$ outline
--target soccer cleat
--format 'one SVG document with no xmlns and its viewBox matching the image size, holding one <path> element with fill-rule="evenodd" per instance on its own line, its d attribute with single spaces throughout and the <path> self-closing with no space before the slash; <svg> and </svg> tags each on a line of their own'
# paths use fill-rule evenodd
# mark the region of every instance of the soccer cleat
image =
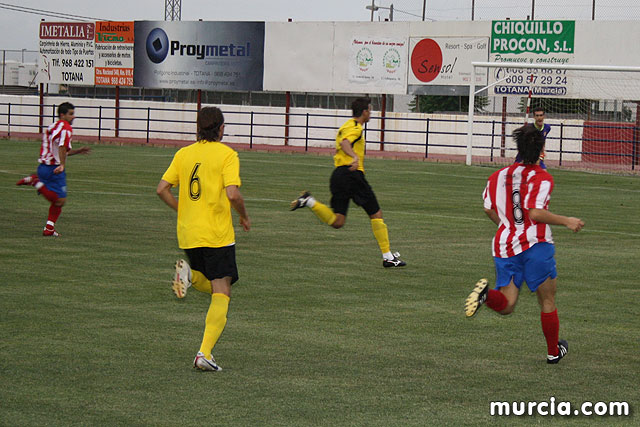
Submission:
<svg viewBox="0 0 640 427">
<path fill-rule="evenodd" d="M 221 371 L 222 369 L 216 362 L 214 358 L 208 359 L 205 356 L 202 352 L 198 352 L 194 360 L 194 368 L 199 369 L 203 371 Z"/>
<path fill-rule="evenodd" d="M 26 185 L 35 185 L 39 180 L 37 176 L 38 175 L 33 174 L 31 175 L 23 178 L 19 180 L 16 184 L 17 186 Z"/>
<path fill-rule="evenodd" d="M 403 261 L 399 259 L 400 255 L 397 251 L 396 253 L 393 253 L 393 257 L 395 257 L 391 260 L 389 260 L 383 259 L 383 267 L 387 268 L 394 267 L 401 267 L 406 266 L 406 262 Z"/>
<path fill-rule="evenodd" d="M 567 355 L 568 351 L 568 342 L 565 340 L 560 340 L 558 343 L 558 355 L 554 356 L 550 355 L 547 355 L 547 364 L 557 364 L 560 360 L 561 359 Z"/>
<path fill-rule="evenodd" d="M 290 205 L 290 210 L 292 211 L 305 207 L 309 199 L 312 197 L 310 192 L 304 190 L 298 198 L 292 201 Z"/>
<path fill-rule="evenodd" d="M 191 269 L 187 261 L 181 259 L 176 261 L 174 278 L 172 282 L 172 289 L 177 298 L 183 298 L 186 296 L 187 290 L 191 285 Z"/>
<path fill-rule="evenodd" d="M 488 294 L 488 283 L 487 279 L 480 279 L 476 284 L 473 290 L 465 300 L 465 313 L 467 317 L 471 317 L 475 315 L 480 307 L 483 305 L 487 298 Z"/>
<path fill-rule="evenodd" d="M 54 228 L 53 230 L 51 229 L 45 228 L 43 231 L 43 236 L 55 237 L 59 237 L 60 235 Z"/>
</svg>

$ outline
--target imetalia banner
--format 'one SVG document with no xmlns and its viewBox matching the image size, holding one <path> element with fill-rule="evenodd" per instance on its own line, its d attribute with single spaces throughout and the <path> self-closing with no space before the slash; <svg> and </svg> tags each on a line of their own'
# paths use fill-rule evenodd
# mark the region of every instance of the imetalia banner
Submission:
<svg viewBox="0 0 640 427">
<path fill-rule="evenodd" d="M 37 83 L 53 83 L 83 85 L 94 85 L 94 45 L 95 23 L 45 22 L 41 22 L 39 30 L 39 50 Z"/>
<path fill-rule="evenodd" d="M 134 85 L 138 87 L 217 90 L 222 91 L 261 91 L 263 87 L 265 22 L 224 22 L 144 21 L 135 21 Z"/>
</svg>

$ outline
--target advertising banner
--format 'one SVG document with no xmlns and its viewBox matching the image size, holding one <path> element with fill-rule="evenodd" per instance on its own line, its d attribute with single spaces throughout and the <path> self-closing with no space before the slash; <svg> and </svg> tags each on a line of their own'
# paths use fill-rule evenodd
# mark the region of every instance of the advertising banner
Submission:
<svg viewBox="0 0 640 427">
<path fill-rule="evenodd" d="M 490 61 L 505 63 L 505 67 L 492 70 L 489 82 L 497 84 L 490 89 L 490 93 L 496 95 L 504 95 L 527 96 L 530 89 L 533 96 L 562 96 L 567 97 L 572 95 L 572 83 L 570 75 L 564 70 L 515 69 L 507 67 L 509 63 L 530 64 L 569 64 L 573 62 L 575 41 L 575 21 L 555 21 L 551 20 L 531 21 L 519 21 L 506 20 L 492 22 L 492 29 L 490 55 Z"/>
<path fill-rule="evenodd" d="M 408 60 L 407 43 L 405 39 L 392 39 L 362 36 L 352 38 L 351 45 L 348 72 L 348 81 L 352 84 L 361 86 L 363 92 L 366 88 L 384 90 L 388 88 L 389 92 L 406 91 L 407 79 L 406 72 Z"/>
<path fill-rule="evenodd" d="M 39 29 L 39 50 L 37 83 L 48 83 L 84 85 L 94 85 L 94 58 L 95 52 L 94 45 L 95 23 L 45 22 L 41 22 Z"/>
<path fill-rule="evenodd" d="M 95 35 L 95 85 L 104 85 L 133 86 L 133 77 L 134 61 L 133 57 L 134 47 L 134 22 L 122 22 L 100 21 L 96 22 Z"/>
<path fill-rule="evenodd" d="M 264 22 L 233 22 L 135 21 L 134 84 L 139 87 L 185 89 L 200 89 L 226 91 L 261 91 L 263 87 L 264 61 L 264 44 L 265 26 Z"/>
<path fill-rule="evenodd" d="M 408 81 L 408 85 L 436 85 L 469 86 L 473 70 L 470 62 L 477 61 L 487 61 L 489 49 L 489 40 L 486 36 L 473 38 L 469 37 L 442 37 L 424 38 L 410 38 L 410 67 Z M 487 75 L 486 70 L 476 76 L 476 84 L 487 84 Z"/>
</svg>

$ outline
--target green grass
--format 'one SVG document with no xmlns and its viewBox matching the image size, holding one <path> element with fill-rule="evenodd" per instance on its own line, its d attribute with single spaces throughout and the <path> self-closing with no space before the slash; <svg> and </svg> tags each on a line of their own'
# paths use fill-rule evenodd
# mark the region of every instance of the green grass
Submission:
<svg viewBox="0 0 640 427">
<path fill-rule="evenodd" d="M 240 281 L 234 286 L 228 325 L 213 354 L 224 369 L 221 373 L 199 373 L 190 366 L 201 339 L 208 297 L 193 290 L 179 302 L 169 288 L 175 259 L 182 256 L 175 239 L 175 214 L 156 197 L 154 189 L 176 150 L 150 147 L 93 146 L 93 155 L 71 157 L 68 167 L 69 198 L 57 226 L 63 237 L 55 239 L 41 237 L 48 204 L 30 188 L 14 186 L 16 179 L 35 170 L 38 143 L 0 141 L 0 213 L 0 425 L 347 425 L 370 426 L 516 424 L 560 423 L 579 426 L 637 423 L 637 417 L 490 417 L 489 401 L 572 401 L 628 401 L 637 412 L 640 363 L 638 308 L 640 297 L 640 179 L 631 177 L 552 171 L 556 184 L 550 209 L 584 219 L 587 227 L 578 235 L 558 227 L 554 228 L 559 276 L 557 297 L 562 336 L 570 341 L 570 355 L 557 366 L 547 366 L 536 297 L 523 291 L 514 315 L 502 318 L 485 308 L 472 320 L 464 318 L 462 303 L 477 278 L 494 278 L 490 244 L 495 228 L 482 211 L 481 193 L 492 168 L 389 160 L 367 160 L 368 176 L 381 204 L 394 249 L 410 264 L 402 270 L 384 270 L 366 215 L 353 205 L 345 228 L 336 231 L 320 223 L 309 210 L 288 212 L 288 202 L 303 189 L 310 189 L 320 200 L 329 201 L 330 157 L 240 152 L 243 191 L 254 228 L 247 234 L 237 229 Z"/>
</svg>

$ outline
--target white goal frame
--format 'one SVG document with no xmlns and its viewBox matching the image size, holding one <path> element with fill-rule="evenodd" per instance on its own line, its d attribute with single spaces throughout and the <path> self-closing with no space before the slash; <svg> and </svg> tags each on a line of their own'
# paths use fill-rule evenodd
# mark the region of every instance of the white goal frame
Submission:
<svg viewBox="0 0 640 427">
<path fill-rule="evenodd" d="M 621 66 L 599 65 L 580 65 L 566 64 L 562 65 L 556 64 L 532 64 L 520 63 L 498 62 L 472 62 L 473 70 L 469 85 L 469 98 L 466 153 L 466 165 L 472 165 L 472 154 L 473 132 L 475 95 L 501 82 L 500 80 L 476 90 L 476 78 L 478 68 L 485 68 L 489 70 L 493 68 L 515 68 L 538 69 L 554 69 L 571 70 L 594 71 L 606 71 L 635 72 L 639 73 L 638 77 L 640 80 L 640 66 Z"/>
</svg>

